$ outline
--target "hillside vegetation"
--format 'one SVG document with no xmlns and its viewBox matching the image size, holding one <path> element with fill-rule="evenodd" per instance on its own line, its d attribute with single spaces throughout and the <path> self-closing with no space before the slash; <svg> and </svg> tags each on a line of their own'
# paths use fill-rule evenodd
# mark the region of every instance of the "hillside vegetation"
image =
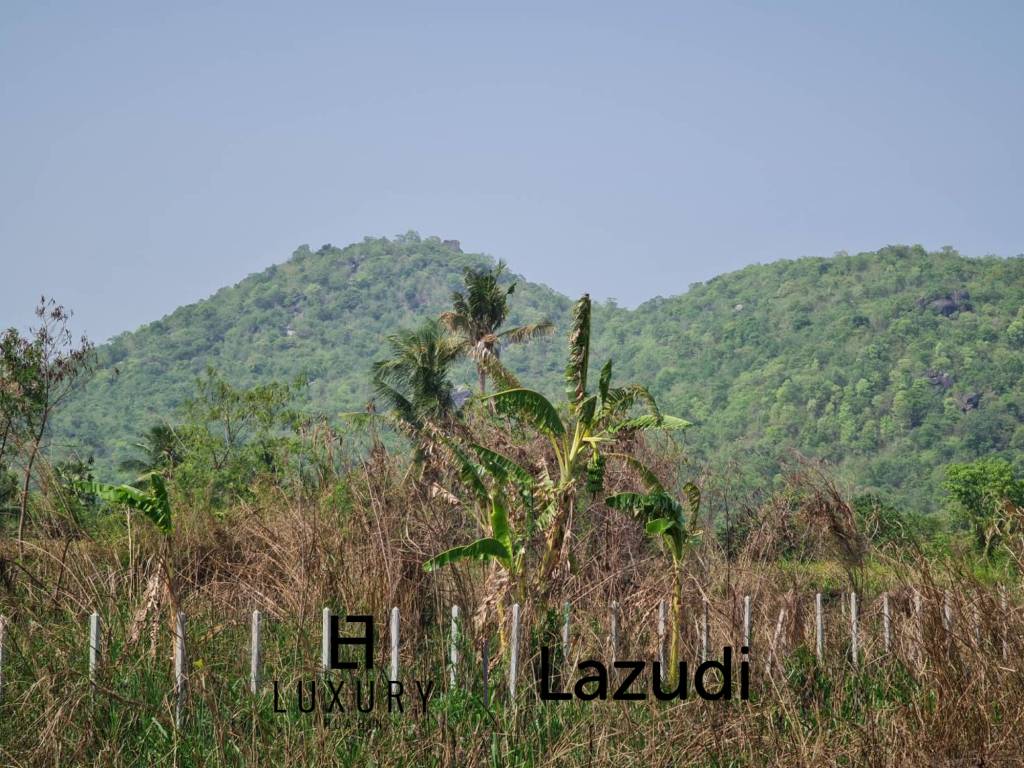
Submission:
<svg viewBox="0 0 1024 768">
<path fill-rule="evenodd" d="M 1024 259 L 966 258 L 949 249 L 932 254 L 919 247 L 896 246 L 869 253 L 760 264 L 695 285 L 679 296 L 652 299 L 634 310 L 596 303 L 593 366 L 613 355 L 619 377 L 647 382 L 664 408 L 697 424 L 684 438 L 689 455 L 736 480 L 737 491 L 766 490 L 780 481 L 779 463 L 793 450 L 829 460 L 856 490 L 878 492 L 919 511 L 936 510 L 942 496 L 941 483 L 947 463 L 1001 454 L 1021 471 L 1024 434 Z M 194 391 L 196 378 L 211 364 L 237 386 L 307 377 L 298 399 L 301 408 L 329 415 L 363 408 L 372 395 L 369 364 L 386 353 L 386 333 L 445 311 L 466 267 L 491 263 L 490 258 L 411 233 L 392 239 L 369 239 L 347 247 L 299 248 L 289 260 L 100 347 L 97 370 L 86 386 L 65 406 L 57 421 L 58 442 L 111 467 L 129 455 L 136 436 L 157 422 L 176 420 L 176 410 Z M 549 392 L 558 392 L 563 364 L 560 338 L 568 326 L 569 298 L 518 278 L 510 323 L 527 323 L 549 318 L 558 326 L 556 336 L 509 349 L 503 360 L 512 371 Z M 471 365 L 463 364 L 455 379 L 470 388 L 476 380 Z M 587 274 L 580 274 L 578 289 L 587 290 Z"/>
</svg>

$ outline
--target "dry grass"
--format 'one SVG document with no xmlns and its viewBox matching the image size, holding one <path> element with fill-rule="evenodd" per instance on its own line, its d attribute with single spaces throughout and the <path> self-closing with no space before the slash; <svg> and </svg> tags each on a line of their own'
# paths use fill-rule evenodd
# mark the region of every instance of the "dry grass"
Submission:
<svg viewBox="0 0 1024 768">
<path fill-rule="evenodd" d="M 138 608 L 153 600 L 146 587 L 155 571 L 155 533 L 136 524 L 130 549 L 123 525 L 85 530 L 62 521 L 59 535 L 30 539 L 22 562 L 7 544 L 0 570 L 0 613 L 8 617 L 5 698 L 0 707 L 0 765 L 251 765 L 822 766 L 1019 766 L 1024 749 L 1024 677 L 1020 664 L 1024 626 L 1016 592 L 981 584 L 954 560 L 932 563 L 918 554 L 878 552 L 858 533 L 841 494 L 821 477 L 803 474 L 799 493 L 770 499 L 756 509 L 757 523 L 745 549 L 730 561 L 711 541 L 693 558 L 686 589 L 684 658 L 697 659 L 702 599 L 710 601 L 710 649 L 740 645 L 743 595 L 754 598 L 753 698 L 744 702 L 643 702 L 541 703 L 529 679 L 539 651 L 536 631 L 525 638 L 522 693 L 516 703 L 504 701 L 502 659 L 493 671 L 492 707 L 482 708 L 480 675 L 466 663 L 462 692 L 438 694 L 427 717 L 384 718 L 371 729 L 357 716 L 275 716 L 268 693 L 256 699 L 246 693 L 249 613 L 256 608 L 266 615 L 265 678 L 283 682 L 318 674 L 320 609 L 373 614 L 378 620 L 377 659 L 387 667 L 386 614 L 396 604 L 403 616 L 402 656 L 407 674 L 444 686 L 448 612 L 454 602 L 469 615 L 485 595 L 485 569 L 469 565 L 431 576 L 422 572 L 424 559 L 472 533 L 467 517 L 445 494 L 419 489 L 384 452 L 376 452 L 368 464 L 311 492 L 270 485 L 218 518 L 200 509 L 179 511 L 171 550 L 180 599 L 190 624 L 191 692 L 188 721 L 180 731 L 173 729 L 170 642 L 166 611 L 140 633 Z M 572 604 L 573 657 L 608 658 L 608 605 L 621 604 L 620 658 L 656 659 L 658 602 L 671 591 L 666 561 L 634 522 L 597 505 L 582 517 L 575 534 L 577 566 L 560 596 Z M 106 635 L 100 679 L 91 687 L 86 674 L 87 615 L 99 611 Z M 824 661 L 814 659 L 814 592 L 825 593 L 827 643 Z M 861 594 L 859 667 L 851 665 L 847 592 Z M 890 593 L 894 645 L 888 654 L 882 646 L 880 592 Z M 611 487 L 628 487 L 632 479 L 616 469 L 607 478 Z M 483 637 L 471 637 L 463 651 L 474 662 Z M 539 460 L 529 447 L 509 447 L 524 462 Z M 57 511 L 40 509 L 38 520 L 60 519 Z M 784 551 L 801 553 L 797 563 L 780 559 Z"/>
</svg>

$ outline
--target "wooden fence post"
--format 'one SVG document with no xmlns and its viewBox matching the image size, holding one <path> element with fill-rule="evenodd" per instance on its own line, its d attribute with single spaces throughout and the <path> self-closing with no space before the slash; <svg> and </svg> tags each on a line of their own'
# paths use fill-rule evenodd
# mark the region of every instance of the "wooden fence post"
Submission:
<svg viewBox="0 0 1024 768">
<path fill-rule="evenodd" d="M 510 642 L 509 677 L 509 697 L 511 702 L 515 700 L 518 668 L 520 632 L 520 605 L 516 602 L 512 607 L 512 618 Z"/>
<path fill-rule="evenodd" d="M 884 641 L 884 650 L 886 654 L 890 654 L 892 637 L 891 628 L 891 618 L 889 597 L 889 593 L 887 592 L 882 595 L 883 643 Z"/>
<path fill-rule="evenodd" d="M 459 660 L 459 650 L 458 646 L 459 636 L 459 606 L 453 605 L 451 608 L 451 629 L 450 652 L 450 688 L 455 689 L 457 682 L 457 672 Z"/>
<path fill-rule="evenodd" d="M 819 662 L 823 662 L 824 650 L 824 624 L 822 595 L 819 591 L 815 596 L 815 626 L 816 648 L 816 654 Z"/>
<path fill-rule="evenodd" d="M 390 626 L 391 658 L 390 681 L 398 681 L 399 677 L 399 643 L 400 619 L 399 608 L 396 606 L 392 608 Z"/>
<path fill-rule="evenodd" d="M 259 610 L 253 610 L 251 617 L 250 672 L 250 690 L 252 694 L 257 694 L 261 684 L 261 615 Z"/>
<path fill-rule="evenodd" d="M 186 644 L 186 617 L 184 612 L 178 612 L 176 618 L 174 654 L 175 684 L 175 728 L 181 728 L 184 720 L 188 683 Z"/>
<path fill-rule="evenodd" d="M 94 612 L 90 615 L 89 630 L 89 678 L 91 683 L 95 684 L 96 680 L 100 649 L 100 621 L 98 612 Z"/>
<path fill-rule="evenodd" d="M 855 670 L 858 666 L 859 643 L 858 620 L 858 611 L 857 594 L 851 590 L 850 597 L 850 620 L 851 642 L 851 658 Z"/>
<path fill-rule="evenodd" d="M 321 657 L 321 670 L 325 676 L 330 668 L 330 651 L 331 647 L 330 642 L 331 612 L 328 607 L 324 607 L 322 611 L 322 634 Z"/>
</svg>

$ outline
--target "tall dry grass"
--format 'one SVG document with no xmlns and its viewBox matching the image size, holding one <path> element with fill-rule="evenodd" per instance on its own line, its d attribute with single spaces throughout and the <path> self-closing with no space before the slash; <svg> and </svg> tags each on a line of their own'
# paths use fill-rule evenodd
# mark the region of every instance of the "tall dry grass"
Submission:
<svg viewBox="0 0 1024 768">
<path fill-rule="evenodd" d="M 156 572 L 154 532 L 138 522 L 129 530 L 118 517 L 101 528 L 69 521 L 52 493 L 40 506 L 24 558 L 4 542 L 0 572 L 0 611 L 8 620 L 4 702 L 0 706 L 0 765 L 210 765 L 853 766 L 1020 765 L 1024 751 L 1024 677 L 1020 662 L 1024 624 L 1016 585 L 982 584 L 957 558 L 929 559 L 913 548 L 879 549 L 859 531 L 843 495 L 820 474 L 802 469 L 788 490 L 748 509 L 751 535 L 730 558 L 710 535 L 688 565 L 683 658 L 697 661 L 703 601 L 709 602 L 711 655 L 740 644 L 743 596 L 753 597 L 752 700 L 724 702 L 638 702 L 548 703 L 537 701 L 531 677 L 539 654 L 538 618 L 528 611 L 519 698 L 509 703 L 503 688 L 506 661 L 494 658 L 490 709 L 483 708 L 478 653 L 491 631 L 468 624 L 459 691 L 445 690 L 449 608 L 456 603 L 469 616 L 486 596 L 486 568 L 472 564 L 427 576 L 422 561 L 472 534 L 469 522 L 452 498 L 410 478 L 402 464 L 378 449 L 366 462 L 311 489 L 268 482 L 247 501 L 215 516 L 205 509 L 178 509 L 170 553 L 179 597 L 189 618 L 190 700 L 184 728 L 174 729 L 168 608 L 147 588 Z M 355 716 L 275 715 L 268 693 L 248 695 L 248 615 L 257 608 L 265 614 L 264 677 L 287 684 L 319 674 L 320 610 L 326 605 L 341 613 L 372 613 L 378 620 L 377 660 L 387 666 L 386 617 L 392 605 L 401 610 L 403 674 L 438 681 L 430 714 L 368 720 Z M 597 504 L 581 517 L 575 533 L 576 566 L 559 596 L 571 605 L 572 658 L 609 658 L 608 611 L 613 600 L 621 605 L 619 658 L 656 659 L 658 603 L 670 594 L 671 578 L 665 559 L 636 523 Z M 99 679 L 91 686 L 87 674 L 87 616 L 99 611 L 105 635 Z M 814 592 L 823 592 L 826 609 L 826 656 L 820 663 L 814 656 Z M 849 591 L 861 596 L 858 665 L 850 659 Z M 888 654 L 882 646 L 880 593 L 891 595 L 893 646 Z M 612 489 L 633 483 L 626 470 L 611 468 L 607 482 Z M 673 457 L 650 457 L 666 475 L 678 464 Z M 529 462 L 535 446 L 505 446 Z"/>
</svg>

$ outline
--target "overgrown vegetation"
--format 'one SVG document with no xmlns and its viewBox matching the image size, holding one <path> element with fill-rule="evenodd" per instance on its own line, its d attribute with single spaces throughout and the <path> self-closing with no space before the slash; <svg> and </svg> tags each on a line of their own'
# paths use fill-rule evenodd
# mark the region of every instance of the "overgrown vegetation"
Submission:
<svg viewBox="0 0 1024 768">
<path fill-rule="evenodd" d="M 616 384 L 620 358 L 591 366 L 609 326 L 659 307 L 658 322 L 678 323 L 666 301 L 627 315 L 583 297 L 569 309 L 560 399 L 533 383 L 496 345 L 510 310 L 500 271 L 469 265 L 452 313 L 390 328 L 366 378 L 377 399 L 342 420 L 309 407 L 320 376 L 261 382 L 206 366 L 180 407 L 136 426 L 122 469 L 139 476 L 129 484 L 111 483 L 113 471 L 78 457 L 51 463 L 38 422 L 27 420 L 43 381 L 58 381 L 46 418 L 87 371 L 90 345 L 71 346 L 63 310 L 49 309 L 63 340 L 42 357 L 17 330 L 6 334 L 3 360 L 4 461 L 28 478 L 0 538 L 0 613 L 8 619 L 0 729 L 0 763 L 42 764 L 521 765 L 856 765 L 1015 764 L 1023 746 L 1024 680 L 1020 672 L 1024 497 L 1014 454 L 987 450 L 969 461 L 938 464 L 952 517 L 946 526 L 863 485 L 851 494 L 825 465 L 797 454 L 776 454 L 777 480 L 751 490 L 744 465 L 700 462 L 698 433 L 724 425 L 698 413 L 697 424 L 665 413 L 649 386 Z M 383 618 L 396 605 L 403 615 L 402 658 L 410 675 L 437 681 L 437 696 L 427 713 L 362 721 L 358 715 L 276 713 L 271 692 L 247 694 L 248 613 L 259 608 L 268 619 L 264 675 L 287 686 L 318 676 L 319 615 L 324 606 Z M 748 701 L 541 703 L 532 682 L 543 645 L 561 648 L 562 606 L 574 617 L 570 655 L 555 658 L 563 676 L 577 658 L 609 657 L 608 606 L 621 605 L 619 658 L 657 658 L 656 616 L 660 600 L 671 601 L 670 659 L 699 657 L 702 606 L 710 606 L 711 649 L 740 645 L 743 596 L 753 597 L 753 697 Z M 190 703 L 183 727 L 174 727 L 169 619 L 179 609 L 189 615 Z M 915 322 L 958 322 L 983 311 L 985 297 L 958 289 L 913 308 Z M 524 684 L 513 702 L 496 682 L 507 672 L 508 606 L 522 606 Z M 458 685 L 446 686 L 449 609 L 454 603 L 467 611 Z M 86 677 L 85 617 L 99 610 L 107 638 L 96 683 Z M 828 654 L 817 660 L 808 602 L 819 591 L 829 608 Z M 864 606 L 861 649 L 854 654 L 843 615 L 851 590 Z M 918 258 L 913 251 L 829 262 L 817 280 L 852 263 Z M 493 663 L 488 706 L 474 668 L 485 647 Z M 880 595 L 887 594 L 895 646 L 882 648 Z M 983 400 L 954 393 L 952 402 L 963 417 L 984 408 Z M 455 378 L 476 376 L 480 392 L 457 397 Z M 812 364 L 820 380 L 840 358 L 822 352 Z M 770 327 L 744 330 L 762 347 L 771 343 Z M 539 338 L 526 351 L 544 358 L 550 340 Z M 542 336 L 543 318 L 513 338 Z M 417 254 L 424 242 L 410 236 L 399 245 Z M 693 288 L 688 296 L 714 297 L 718 287 Z M 754 403 L 748 420 L 773 410 Z M 466 300 L 475 287 L 488 301 Z M 892 368 L 884 386 L 899 387 Z"/>
</svg>

